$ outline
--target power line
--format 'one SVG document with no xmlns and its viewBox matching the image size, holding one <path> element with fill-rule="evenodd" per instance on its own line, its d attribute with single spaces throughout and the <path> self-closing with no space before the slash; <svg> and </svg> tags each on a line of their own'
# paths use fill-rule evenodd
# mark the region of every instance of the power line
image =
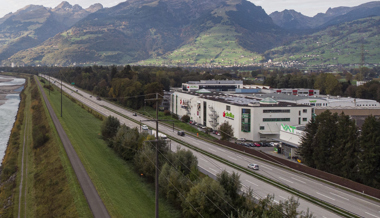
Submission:
<svg viewBox="0 0 380 218">
<path fill-rule="evenodd" d="M 193 184 L 191 185 L 196 185 L 187 177 L 186 177 L 183 172 L 178 170 L 175 166 L 165 155 L 160 152 L 162 151 L 159 151 L 162 156 L 172 165 L 175 170 L 183 175 Z M 214 194 L 215 194 L 226 203 L 233 209 L 237 212 L 237 210 L 231 205 L 230 205 L 228 201 L 227 201 L 216 193 L 214 190 L 210 189 L 210 190 L 214 192 Z M 188 168 L 186 164 L 185 164 L 180 160 L 178 159 L 182 165 L 186 167 L 189 171 L 191 173 L 197 177 L 199 180 L 199 176 L 192 172 L 191 169 Z M 207 199 L 209 199 L 211 203 L 212 201 L 205 195 Z M 214 205 L 217 207 L 215 204 Z M 221 211 L 224 213 L 222 210 Z M 228 217 L 226 214 L 225 215 Z M 218 209 L 220 209 L 219 207 Z"/>
</svg>

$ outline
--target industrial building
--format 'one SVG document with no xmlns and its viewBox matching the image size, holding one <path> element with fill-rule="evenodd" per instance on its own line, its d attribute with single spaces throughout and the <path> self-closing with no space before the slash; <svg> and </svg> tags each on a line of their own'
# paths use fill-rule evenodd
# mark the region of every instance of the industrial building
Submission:
<svg viewBox="0 0 380 218">
<path fill-rule="evenodd" d="M 170 110 L 173 114 L 177 114 L 180 118 L 184 115 L 189 115 L 191 120 L 216 130 L 222 123 L 227 122 L 231 125 L 234 130 L 234 137 L 239 138 L 243 138 L 254 141 L 271 141 L 279 136 L 281 125 L 306 125 L 312 117 L 312 107 L 308 105 L 304 105 L 288 102 L 278 101 L 271 98 L 259 99 L 252 96 L 233 94 L 204 90 L 198 90 L 198 92 L 188 91 L 176 91 L 172 94 Z"/>
<path fill-rule="evenodd" d="M 243 81 L 239 80 L 202 80 L 200 81 L 191 81 L 182 84 L 182 90 L 185 91 L 191 92 L 192 91 L 196 91 L 204 89 L 211 91 L 234 91 L 237 89 L 243 88 Z"/>
</svg>

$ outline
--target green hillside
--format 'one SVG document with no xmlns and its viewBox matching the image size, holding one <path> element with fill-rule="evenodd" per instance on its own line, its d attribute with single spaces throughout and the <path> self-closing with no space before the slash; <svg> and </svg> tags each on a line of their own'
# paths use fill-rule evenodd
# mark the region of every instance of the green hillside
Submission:
<svg viewBox="0 0 380 218">
<path fill-rule="evenodd" d="M 171 64 L 199 64 L 210 63 L 214 65 L 253 64 L 257 62 L 262 58 L 256 54 L 262 52 L 281 44 L 284 34 L 280 28 L 276 26 L 263 9 L 245 0 L 206 0 L 201 2 L 194 0 L 183 1 L 179 0 L 130 0 L 122 3 L 114 7 L 98 11 L 81 20 L 70 29 L 54 36 L 38 46 L 18 52 L 10 58 L 3 61 L 3 64 L 52 65 L 66 66 L 71 65 L 110 65 L 114 64 L 123 65 L 142 61 L 147 64 L 155 64 L 166 63 L 168 59 Z"/>
<path fill-rule="evenodd" d="M 305 35 L 300 39 L 293 41 L 286 45 L 275 48 L 266 52 L 266 57 L 278 62 L 289 61 L 299 61 L 304 63 L 309 66 L 339 64 L 360 64 L 362 61 L 362 52 L 366 63 L 375 64 L 380 64 L 380 40 L 379 36 L 380 32 L 380 17 L 370 17 L 330 27 L 326 29 L 311 35 Z"/>
<path fill-rule="evenodd" d="M 145 65 L 158 65 L 165 64 L 187 66 L 185 65 L 200 66 L 206 64 L 211 64 L 215 66 L 249 65 L 259 62 L 262 58 L 262 56 L 256 53 L 247 50 L 241 47 L 237 42 L 237 36 L 241 34 L 236 33 L 232 27 L 224 25 L 218 25 L 201 34 L 190 44 L 185 45 L 174 51 L 160 57 L 138 62 L 138 64 Z"/>
</svg>

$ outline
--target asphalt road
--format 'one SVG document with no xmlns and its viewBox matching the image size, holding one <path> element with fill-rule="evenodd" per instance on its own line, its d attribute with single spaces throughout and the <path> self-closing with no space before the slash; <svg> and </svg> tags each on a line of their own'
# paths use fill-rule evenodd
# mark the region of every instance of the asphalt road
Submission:
<svg viewBox="0 0 380 218">
<path fill-rule="evenodd" d="M 48 100 L 39 80 L 37 80 L 38 85 L 42 91 L 42 94 L 51 117 L 56 128 L 71 164 L 77 177 L 84 194 L 91 210 L 95 218 L 106 218 L 110 217 L 110 216 L 105 206 L 97 192 L 96 189 L 86 171 L 71 143 L 60 122 Z"/>
<path fill-rule="evenodd" d="M 257 158 L 241 154 L 204 141 L 198 138 L 187 135 L 183 137 L 178 136 L 171 128 L 161 124 L 158 129 L 165 134 L 179 138 L 183 141 L 239 165 L 246 167 L 248 163 L 255 163 L 260 165 L 260 169 L 257 173 L 303 192 L 321 200 L 363 217 L 380 218 L 380 203 L 364 197 L 360 194 L 354 191 L 348 191 L 321 181 L 317 180 L 310 176 L 307 176 L 302 173 L 285 169 L 274 163 L 268 163 Z M 87 93 L 80 90 L 76 93 L 71 90 L 78 90 L 70 85 L 64 83 L 63 88 L 66 92 L 95 110 L 107 116 L 111 115 L 117 118 L 128 126 L 134 127 L 139 125 L 131 121 L 112 112 L 101 106 L 103 105 L 136 120 L 144 120 L 147 118 L 140 116 L 132 116 L 132 112 L 119 107 L 104 101 L 99 101 L 92 97 Z M 285 200 L 292 195 L 286 192 L 246 174 L 238 171 L 241 176 L 241 180 L 244 187 L 251 187 L 259 197 L 264 197 L 268 194 L 275 194 L 275 201 Z M 215 175 L 223 169 L 227 169 L 229 172 L 236 171 L 219 162 L 193 151 L 197 155 L 200 167 Z M 317 217 L 336 217 L 336 215 L 324 209 L 300 198 L 300 209 L 305 211 L 308 207 Z M 146 122 L 147 125 L 155 127 L 154 122 Z M 171 149 L 175 149 L 176 145 L 173 141 Z"/>
</svg>

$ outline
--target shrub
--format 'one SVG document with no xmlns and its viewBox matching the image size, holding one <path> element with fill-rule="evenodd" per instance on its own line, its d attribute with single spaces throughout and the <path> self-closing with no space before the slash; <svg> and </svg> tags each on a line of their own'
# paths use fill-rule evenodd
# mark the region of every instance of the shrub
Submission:
<svg viewBox="0 0 380 218">
<path fill-rule="evenodd" d="M 167 116 L 171 115 L 171 112 L 169 110 L 165 110 L 164 113 L 165 116 Z"/>
<path fill-rule="evenodd" d="M 172 114 L 172 118 L 177 119 L 178 121 L 179 118 L 177 114 Z"/>
<path fill-rule="evenodd" d="M 188 123 L 190 121 L 190 117 L 187 115 L 185 115 L 181 117 L 181 120 L 186 123 Z"/>
<path fill-rule="evenodd" d="M 102 124 L 101 131 L 102 136 L 106 139 L 109 139 L 115 136 L 117 132 L 119 127 L 120 127 L 120 123 L 118 119 L 112 116 L 108 116 L 106 120 L 104 120 Z"/>
</svg>

